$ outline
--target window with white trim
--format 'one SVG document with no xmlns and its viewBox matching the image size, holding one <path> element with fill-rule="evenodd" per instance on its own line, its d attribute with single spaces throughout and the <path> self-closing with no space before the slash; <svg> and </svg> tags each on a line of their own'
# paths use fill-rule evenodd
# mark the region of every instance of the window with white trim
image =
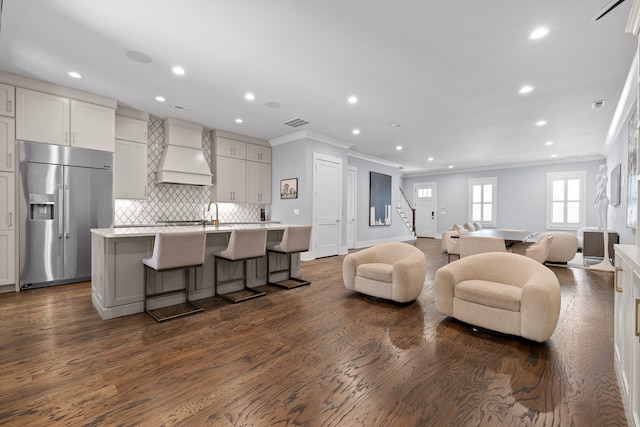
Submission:
<svg viewBox="0 0 640 427">
<path fill-rule="evenodd" d="M 547 173 L 547 229 L 576 229 L 585 225 L 586 209 L 586 171 L 575 171 L 551 173 Z"/>
<path fill-rule="evenodd" d="M 469 179 L 469 216 L 470 222 L 477 223 L 489 227 L 495 227 L 497 223 L 496 217 L 497 207 L 497 177 L 490 177 L 488 178 L 477 178 Z"/>
</svg>

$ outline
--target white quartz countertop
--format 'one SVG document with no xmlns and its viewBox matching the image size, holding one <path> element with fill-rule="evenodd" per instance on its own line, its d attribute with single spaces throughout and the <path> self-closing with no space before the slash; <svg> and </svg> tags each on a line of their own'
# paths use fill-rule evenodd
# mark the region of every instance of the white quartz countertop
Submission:
<svg viewBox="0 0 640 427">
<path fill-rule="evenodd" d="M 91 229 L 92 233 L 108 238 L 135 237 L 154 236 L 159 232 L 174 232 L 195 231 L 202 230 L 203 226 L 172 226 L 162 225 L 160 226 L 124 227 L 110 228 L 105 228 Z M 287 226 L 286 224 L 272 223 L 262 223 L 260 224 L 254 223 L 252 224 L 243 224 L 221 225 L 217 227 L 210 225 L 204 227 L 205 233 L 229 233 L 235 229 L 267 228 L 269 230 L 284 230 Z"/>
<path fill-rule="evenodd" d="M 633 269 L 640 269 L 640 246 L 634 245 L 627 245 L 618 244 L 614 245 L 615 251 L 616 256 L 619 256 L 625 259 L 628 263 L 632 264 Z"/>
</svg>

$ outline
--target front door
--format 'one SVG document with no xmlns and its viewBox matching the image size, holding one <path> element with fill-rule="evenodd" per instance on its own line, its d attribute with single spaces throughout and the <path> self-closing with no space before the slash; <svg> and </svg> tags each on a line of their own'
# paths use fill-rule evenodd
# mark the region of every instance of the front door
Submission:
<svg viewBox="0 0 640 427">
<path fill-rule="evenodd" d="M 435 234 L 435 193 L 436 183 L 419 183 L 414 185 L 414 204 L 416 211 L 416 235 L 419 237 L 424 237 L 433 238 Z"/>
</svg>

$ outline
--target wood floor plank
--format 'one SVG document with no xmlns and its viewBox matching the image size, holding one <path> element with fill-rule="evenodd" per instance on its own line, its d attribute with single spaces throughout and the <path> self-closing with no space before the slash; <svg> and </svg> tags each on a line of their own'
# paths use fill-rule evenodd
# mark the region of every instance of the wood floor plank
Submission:
<svg viewBox="0 0 640 427">
<path fill-rule="evenodd" d="M 541 344 L 476 328 L 437 314 L 433 297 L 433 275 L 446 261 L 438 240 L 418 239 L 417 245 L 428 259 L 427 278 L 423 292 L 414 304 L 402 305 L 374 300 L 347 290 L 342 284 L 342 255 L 302 263 L 303 276 L 312 284 L 290 290 L 267 286 L 266 296 L 233 305 L 217 297 L 202 300 L 203 313 L 158 324 L 145 313 L 102 322 L 92 305 L 90 284 L 84 283 L 0 295 L 0 424 L 12 425 L 275 426 L 624 426 L 626 422 L 613 365 L 613 274 L 574 268 L 552 267 L 561 282 L 562 302 L 559 324 L 550 340 Z"/>
</svg>

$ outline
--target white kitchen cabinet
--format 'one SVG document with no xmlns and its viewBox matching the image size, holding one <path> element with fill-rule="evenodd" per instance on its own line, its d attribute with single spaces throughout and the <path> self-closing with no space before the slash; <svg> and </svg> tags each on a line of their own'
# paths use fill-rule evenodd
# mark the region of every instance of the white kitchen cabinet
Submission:
<svg viewBox="0 0 640 427">
<path fill-rule="evenodd" d="M 27 89 L 16 88 L 16 138 L 20 140 L 26 140 L 59 145 L 65 145 L 114 152 L 115 110 L 111 108 Z"/>
<path fill-rule="evenodd" d="M 248 161 L 253 161 L 267 163 L 271 164 L 271 147 L 253 144 L 247 144 L 247 150 L 246 157 Z"/>
<path fill-rule="evenodd" d="M 230 157 L 238 159 L 246 159 L 247 153 L 247 144 L 243 142 L 222 137 L 216 137 L 214 143 L 214 149 L 215 155 L 220 156 Z"/>
<path fill-rule="evenodd" d="M 0 84 L 0 115 L 12 117 L 15 117 L 15 87 L 10 85 L 4 84 Z"/>
<path fill-rule="evenodd" d="M 15 224 L 16 220 L 15 201 L 15 174 L 12 172 L 0 172 L 0 285 L 11 285 L 15 283 Z"/>
<path fill-rule="evenodd" d="M 16 217 L 15 204 L 15 174 L 11 172 L 0 172 L 0 230 L 14 230 L 15 228 Z"/>
<path fill-rule="evenodd" d="M 15 164 L 16 160 L 15 153 L 15 124 L 14 119 L 0 116 L 0 171 L 10 171 L 15 172 Z"/>
<path fill-rule="evenodd" d="M 630 426 L 640 427 L 640 324 L 638 320 L 640 300 L 640 246 L 632 245 L 615 245 L 616 257 L 614 312 L 614 362 L 619 382 L 620 393 L 627 411 L 627 420 Z"/>
<path fill-rule="evenodd" d="M 0 285 L 11 285 L 15 284 L 15 231 L 9 230 L 0 230 Z"/>
<path fill-rule="evenodd" d="M 61 145 L 69 145 L 70 117 L 70 100 L 67 98 L 21 88 L 16 89 L 16 135 L 17 139 Z"/>
<path fill-rule="evenodd" d="M 128 117 L 124 116 L 116 115 L 115 122 L 115 138 L 118 139 L 147 144 L 148 134 L 148 121 Z"/>
<path fill-rule="evenodd" d="M 71 100 L 71 145 L 75 147 L 106 151 L 113 152 L 115 148 L 115 110 L 111 108 L 79 101 Z"/>
<path fill-rule="evenodd" d="M 114 165 L 114 199 L 146 199 L 147 195 L 147 155 L 148 149 L 146 143 L 142 143 L 116 139 L 115 142 Z"/>
<path fill-rule="evenodd" d="M 246 167 L 247 161 L 230 157 L 218 156 L 215 158 L 216 164 L 216 169 L 214 174 L 216 182 L 214 189 L 216 194 L 216 201 L 221 202 L 232 202 L 230 203 L 246 202 Z"/>
<path fill-rule="evenodd" d="M 258 203 L 267 204 L 271 203 L 271 164 L 251 161 L 247 161 L 247 198 L 247 202 L 252 203 Z"/>
</svg>

